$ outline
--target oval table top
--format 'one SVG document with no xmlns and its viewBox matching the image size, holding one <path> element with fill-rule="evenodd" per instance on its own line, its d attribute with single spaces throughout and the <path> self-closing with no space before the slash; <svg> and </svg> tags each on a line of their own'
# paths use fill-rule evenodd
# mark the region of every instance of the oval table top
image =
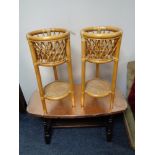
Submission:
<svg viewBox="0 0 155 155">
<path fill-rule="evenodd" d="M 40 97 L 38 90 L 34 91 L 30 99 L 27 107 L 27 111 L 28 113 L 39 117 L 54 118 L 73 118 L 92 117 L 99 116 L 110 115 L 123 112 L 124 111 L 127 109 L 127 103 L 125 98 L 119 90 L 116 90 L 116 94 L 114 104 L 112 111 L 109 111 L 109 99 L 110 97 L 109 96 L 101 98 L 94 98 L 85 94 L 85 105 L 82 109 L 80 104 L 81 100 L 81 86 L 78 84 L 77 83 L 74 87 L 75 91 L 75 107 L 72 107 L 70 95 L 58 101 L 52 100 L 46 100 L 46 103 L 48 114 L 44 115 L 41 102 Z"/>
</svg>

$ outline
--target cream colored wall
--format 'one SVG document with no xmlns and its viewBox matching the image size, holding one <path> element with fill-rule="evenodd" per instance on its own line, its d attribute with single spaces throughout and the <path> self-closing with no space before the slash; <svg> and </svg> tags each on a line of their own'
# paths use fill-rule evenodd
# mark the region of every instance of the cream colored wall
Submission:
<svg viewBox="0 0 155 155">
<path fill-rule="evenodd" d="M 135 41 L 134 34 L 135 36 L 134 21 L 134 0 L 20 0 L 20 23 L 19 48 L 19 68 L 20 74 L 19 81 L 27 102 L 28 101 L 32 93 L 37 87 L 37 85 L 32 62 L 30 53 L 26 38 L 26 33 L 30 31 L 42 28 L 56 27 L 60 27 L 65 28 L 75 33 L 75 35 L 71 35 L 71 42 L 72 56 L 73 68 L 74 80 L 76 83 L 80 83 L 81 75 L 81 53 L 80 34 L 80 30 L 85 27 L 90 26 L 97 26 L 112 25 L 117 26 L 123 29 L 123 37 L 120 56 L 118 75 L 117 86 L 121 89 L 124 94 L 126 94 L 126 86 L 127 66 L 127 62 L 135 59 Z M 53 79 L 53 75 L 51 67 L 46 69 L 41 69 L 43 77 L 43 83 L 45 84 Z M 106 65 L 101 67 L 101 77 L 106 79 L 110 79 L 112 67 L 110 63 Z M 87 70 L 87 78 L 93 77 L 95 69 L 95 66 L 89 63 Z M 61 66 L 59 70 L 59 74 L 61 77 L 61 79 L 67 79 L 66 71 L 65 66 Z"/>
</svg>

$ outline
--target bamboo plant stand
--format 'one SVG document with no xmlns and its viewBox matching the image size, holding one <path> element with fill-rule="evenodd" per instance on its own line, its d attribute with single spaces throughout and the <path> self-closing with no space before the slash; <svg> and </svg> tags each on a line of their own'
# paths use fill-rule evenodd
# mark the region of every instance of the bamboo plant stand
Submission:
<svg viewBox="0 0 155 155">
<path fill-rule="evenodd" d="M 34 116 L 43 118 L 44 124 L 44 131 L 45 141 L 47 145 L 48 143 L 49 145 L 51 136 L 52 128 L 65 127 L 90 127 L 98 125 L 103 126 L 107 127 L 106 128 L 107 141 L 111 141 L 112 139 L 113 117 L 115 114 L 121 113 L 126 110 L 127 106 L 127 102 L 126 102 L 125 98 L 119 90 L 116 90 L 116 95 L 113 108 L 110 112 L 109 109 L 109 105 L 110 107 L 109 101 L 110 101 L 108 96 L 103 98 L 95 98 L 91 97 L 86 94 L 85 99 L 85 106 L 81 108 L 81 87 L 80 85 L 76 85 L 74 86 L 75 96 L 75 107 L 72 107 L 71 101 L 69 96 L 59 101 L 53 100 L 46 100 L 46 104 L 48 113 L 46 114 L 43 113 L 42 104 L 40 98 L 39 92 L 37 90 L 33 93 L 31 98 L 27 107 L 27 112 L 30 114 L 34 115 Z"/>
</svg>

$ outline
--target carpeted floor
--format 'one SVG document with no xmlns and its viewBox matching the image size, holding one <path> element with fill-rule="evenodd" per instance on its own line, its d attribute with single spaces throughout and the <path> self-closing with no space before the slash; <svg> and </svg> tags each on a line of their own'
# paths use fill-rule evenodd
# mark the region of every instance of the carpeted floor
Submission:
<svg viewBox="0 0 155 155">
<path fill-rule="evenodd" d="M 134 151 L 130 148 L 128 140 L 127 135 L 123 121 L 122 115 L 116 117 L 114 125 L 113 138 L 112 142 L 107 142 L 106 140 L 105 129 L 104 127 L 94 128 L 74 128 L 58 129 L 54 129 L 52 137 L 51 144 L 50 145 L 46 145 L 44 141 L 43 133 L 43 122 L 38 118 L 33 117 L 27 114 L 20 114 L 20 132 L 19 134 L 20 138 L 19 143 L 20 141 L 20 155 L 135 155 Z"/>
</svg>

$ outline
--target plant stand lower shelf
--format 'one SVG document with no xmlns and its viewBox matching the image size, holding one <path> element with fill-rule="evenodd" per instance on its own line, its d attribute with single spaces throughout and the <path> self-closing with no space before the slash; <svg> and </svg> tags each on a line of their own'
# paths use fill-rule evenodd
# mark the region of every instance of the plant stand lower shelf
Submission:
<svg viewBox="0 0 155 155">
<path fill-rule="evenodd" d="M 52 128 L 67 127 L 89 127 L 101 125 L 99 126 L 105 126 L 106 128 L 107 141 L 111 141 L 112 137 L 113 119 L 115 114 L 121 113 L 126 110 L 127 106 L 127 103 L 125 98 L 119 90 L 116 90 L 116 94 L 114 106 L 112 110 L 113 111 L 109 111 L 109 97 L 99 98 L 98 99 L 85 95 L 85 105 L 82 109 L 80 105 L 81 93 L 80 85 L 75 85 L 75 103 L 76 105 L 73 109 L 71 102 L 71 100 L 69 96 L 59 101 L 50 100 L 46 100 L 46 105 L 48 110 L 48 114 L 44 115 L 43 113 L 42 106 L 40 98 L 39 93 L 37 90 L 33 93 L 30 99 L 29 103 L 27 107 L 27 112 L 35 116 L 43 118 L 44 124 L 44 131 L 45 141 L 48 145 L 50 142 Z"/>
</svg>

